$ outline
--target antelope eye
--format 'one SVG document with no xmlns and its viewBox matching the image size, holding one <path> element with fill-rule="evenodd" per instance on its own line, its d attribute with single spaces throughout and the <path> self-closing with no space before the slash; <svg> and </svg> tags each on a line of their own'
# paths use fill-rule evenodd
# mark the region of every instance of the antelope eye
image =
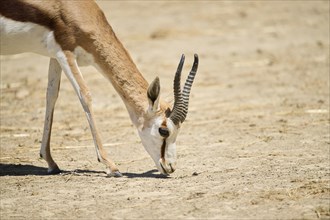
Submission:
<svg viewBox="0 0 330 220">
<path fill-rule="evenodd" d="M 169 136 L 169 132 L 168 128 L 164 127 L 160 127 L 159 130 L 160 135 L 165 138 L 167 138 Z"/>
</svg>

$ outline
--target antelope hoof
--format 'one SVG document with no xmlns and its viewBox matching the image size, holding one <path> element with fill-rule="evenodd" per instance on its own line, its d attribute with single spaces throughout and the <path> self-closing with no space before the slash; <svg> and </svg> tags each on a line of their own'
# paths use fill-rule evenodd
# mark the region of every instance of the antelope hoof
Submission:
<svg viewBox="0 0 330 220">
<path fill-rule="evenodd" d="M 49 168 L 47 172 L 48 175 L 55 175 L 61 173 L 61 171 L 58 167 L 57 165 L 55 168 Z"/>
<path fill-rule="evenodd" d="M 116 177 L 116 178 L 124 176 L 118 171 L 116 171 L 114 172 L 109 173 L 108 172 L 107 177 Z"/>
</svg>

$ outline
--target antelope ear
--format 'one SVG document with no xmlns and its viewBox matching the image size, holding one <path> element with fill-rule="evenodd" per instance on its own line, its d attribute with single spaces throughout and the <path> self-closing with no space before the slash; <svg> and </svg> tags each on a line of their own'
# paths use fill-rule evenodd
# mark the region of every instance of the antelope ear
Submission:
<svg viewBox="0 0 330 220">
<path fill-rule="evenodd" d="M 152 83 L 149 86 L 147 93 L 148 98 L 149 102 L 149 110 L 154 112 L 158 110 L 159 108 L 159 104 L 160 88 L 160 84 L 159 77 L 156 77 Z"/>
</svg>

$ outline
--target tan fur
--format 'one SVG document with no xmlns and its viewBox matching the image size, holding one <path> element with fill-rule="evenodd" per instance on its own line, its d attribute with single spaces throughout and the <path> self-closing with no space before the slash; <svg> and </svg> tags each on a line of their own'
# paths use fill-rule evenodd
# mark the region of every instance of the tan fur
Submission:
<svg viewBox="0 0 330 220">
<path fill-rule="evenodd" d="M 40 24 L 54 31 L 55 38 L 64 51 L 72 51 L 79 46 L 86 50 L 89 53 L 93 55 L 95 61 L 102 70 L 104 75 L 110 80 L 116 90 L 121 96 L 129 110 L 134 111 L 137 116 L 141 116 L 146 107 L 148 102 L 146 96 L 148 84 L 135 65 L 130 56 L 122 44 L 117 38 L 111 27 L 107 21 L 103 12 L 93 0 L 72 1 L 64 0 L 57 0 L 47 1 L 46 5 L 44 1 L 12 0 L 3 0 L 0 9 L 0 13 L 6 17 L 19 21 L 28 21 Z M 24 14 L 17 10 L 17 6 L 10 7 L 10 2 L 18 4 L 24 5 Z"/>
</svg>

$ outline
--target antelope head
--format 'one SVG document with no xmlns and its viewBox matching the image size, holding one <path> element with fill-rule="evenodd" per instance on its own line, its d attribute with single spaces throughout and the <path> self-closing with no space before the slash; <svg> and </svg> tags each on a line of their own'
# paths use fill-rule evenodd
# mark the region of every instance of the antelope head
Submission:
<svg viewBox="0 0 330 220">
<path fill-rule="evenodd" d="M 160 83 L 158 77 L 150 84 L 147 93 L 149 104 L 148 110 L 146 112 L 144 118 L 144 123 L 141 129 L 139 129 L 139 134 L 143 145 L 154 161 L 159 171 L 163 174 L 169 174 L 175 172 L 176 158 L 176 139 L 180 129 L 181 124 L 184 122 L 188 112 L 188 108 L 190 91 L 198 68 L 198 56 L 195 54 L 192 68 L 185 82 L 182 93 L 181 90 L 181 74 L 185 58 L 183 54 L 182 56 L 174 78 L 174 104 L 172 109 L 165 107 L 160 102 Z"/>
</svg>

